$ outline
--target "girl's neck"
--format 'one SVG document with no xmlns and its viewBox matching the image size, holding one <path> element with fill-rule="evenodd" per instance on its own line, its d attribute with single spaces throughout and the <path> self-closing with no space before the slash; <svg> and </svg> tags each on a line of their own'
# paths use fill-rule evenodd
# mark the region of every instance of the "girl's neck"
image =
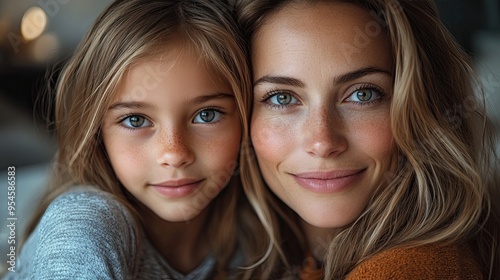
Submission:
<svg viewBox="0 0 500 280">
<path fill-rule="evenodd" d="M 208 223 L 209 211 L 208 207 L 192 220 L 180 222 L 170 222 L 162 219 L 145 207 L 141 207 L 140 213 L 142 214 L 142 218 L 145 233 L 148 239 L 156 250 L 161 254 L 172 268 L 183 274 L 187 274 L 200 265 L 210 252 L 208 231 L 206 227 Z"/>
<path fill-rule="evenodd" d="M 321 228 L 313 226 L 301 219 L 300 218 L 301 225 L 306 237 L 306 240 L 309 250 L 316 260 L 322 262 L 330 244 L 331 240 L 335 237 L 336 231 L 335 229 L 327 228 Z"/>
</svg>

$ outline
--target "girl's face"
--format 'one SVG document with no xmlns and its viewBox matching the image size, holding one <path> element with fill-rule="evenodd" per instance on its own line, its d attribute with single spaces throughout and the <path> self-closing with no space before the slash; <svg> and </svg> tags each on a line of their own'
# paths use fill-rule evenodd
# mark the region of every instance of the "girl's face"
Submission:
<svg viewBox="0 0 500 280">
<path fill-rule="evenodd" d="M 112 166 L 118 178 L 125 188 L 139 201 L 162 219 L 173 222 L 190 220 L 198 215 L 219 193 L 226 185 L 231 177 L 237 162 L 241 135 L 241 126 L 234 94 L 228 84 L 215 77 L 198 54 L 183 44 L 177 43 L 173 46 L 168 46 L 168 53 L 144 60 L 130 68 L 106 114 L 102 130 L 103 141 Z"/>
<path fill-rule="evenodd" d="M 252 59 L 254 75 L 254 104 L 251 127 L 252 140 L 263 176 L 272 191 L 310 225 L 322 228 L 339 228 L 352 222 L 359 216 L 377 187 L 386 185 L 397 163 L 390 120 L 390 105 L 392 93 L 392 65 L 390 47 L 386 35 L 376 20 L 365 10 L 348 3 L 321 3 L 311 5 L 289 5 L 267 19 L 253 37 L 252 46 Z"/>
</svg>

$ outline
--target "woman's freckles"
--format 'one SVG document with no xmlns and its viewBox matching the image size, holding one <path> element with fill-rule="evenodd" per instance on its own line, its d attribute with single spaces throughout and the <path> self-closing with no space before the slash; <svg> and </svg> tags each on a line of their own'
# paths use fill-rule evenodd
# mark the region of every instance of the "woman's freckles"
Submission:
<svg viewBox="0 0 500 280">
<path fill-rule="evenodd" d="M 259 81 L 254 88 L 255 100 L 251 123 L 251 134 L 262 175 L 273 192 L 309 224 L 323 228 L 342 227 L 352 222 L 361 212 L 377 187 L 374 183 L 381 174 L 376 170 L 390 170 L 395 157 L 390 120 L 390 96 L 392 92 L 392 59 L 387 38 L 382 32 L 368 42 L 361 55 L 346 57 L 343 51 L 346 42 L 354 42 L 356 34 L 353 30 L 362 30 L 373 18 L 367 11 L 354 5 L 343 3 L 327 3 L 322 2 L 309 5 L 287 5 L 264 22 L 263 27 L 257 30 L 252 43 L 252 62 L 255 81 Z M 340 185 L 334 180 L 320 182 L 314 178 L 327 178 L 339 176 L 334 174 L 357 174 Z"/>
</svg>

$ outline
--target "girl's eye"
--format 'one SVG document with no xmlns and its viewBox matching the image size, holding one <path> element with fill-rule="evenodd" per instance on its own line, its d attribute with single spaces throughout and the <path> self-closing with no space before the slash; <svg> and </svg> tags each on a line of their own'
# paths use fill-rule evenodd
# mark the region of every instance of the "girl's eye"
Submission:
<svg viewBox="0 0 500 280">
<path fill-rule="evenodd" d="M 144 117 L 139 115 L 132 115 L 125 118 L 121 121 L 122 125 L 123 125 L 128 128 L 134 129 L 146 127 L 152 125 L 152 123 Z"/>
<path fill-rule="evenodd" d="M 359 103 L 368 103 L 373 102 L 381 98 L 382 94 L 380 90 L 373 88 L 361 88 L 356 90 L 345 100 L 350 102 Z"/>
<path fill-rule="evenodd" d="M 214 109 L 207 109 L 200 111 L 196 116 L 193 121 L 195 123 L 210 123 L 217 122 L 222 117 L 222 113 Z"/>
<path fill-rule="evenodd" d="M 290 94 L 285 92 L 277 92 L 273 94 L 263 100 L 272 104 L 272 105 L 281 106 L 293 105 L 298 103 L 298 100 Z"/>
</svg>

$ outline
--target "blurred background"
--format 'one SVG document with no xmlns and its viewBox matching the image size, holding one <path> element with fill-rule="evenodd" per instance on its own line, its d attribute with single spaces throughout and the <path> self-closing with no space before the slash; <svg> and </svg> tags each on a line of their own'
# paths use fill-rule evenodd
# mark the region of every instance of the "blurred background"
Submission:
<svg viewBox="0 0 500 280">
<path fill-rule="evenodd" d="M 53 66 L 64 64 L 99 13 L 112 1 L 108 0 L 0 0 L 0 181 L 0 276 L 6 268 L 7 236 L 7 166 L 16 166 L 16 213 L 17 219 L 16 240 L 21 241 L 22 231 L 39 196 L 43 189 L 50 166 L 50 162 L 55 150 L 55 143 L 52 133 L 44 121 L 47 103 L 43 96 L 50 83 L 48 78 L 52 73 L 54 81 L 58 76 Z M 500 0 L 438 0 L 437 2 L 442 19 L 459 42 L 473 58 L 474 64 L 483 82 L 490 114 L 496 125 L 500 126 Z"/>
<path fill-rule="evenodd" d="M 7 224 L 7 166 L 14 166 L 16 170 L 16 246 L 21 241 L 24 229 L 43 190 L 50 168 L 50 161 L 55 151 L 55 142 L 52 134 L 45 122 L 47 100 L 44 96 L 46 93 L 48 76 L 52 75 L 57 78 L 56 65 L 62 65 L 71 54 L 92 23 L 98 15 L 113 0 L 0 0 L 0 181 L 0 277 L 7 268 L 8 229 Z"/>
</svg>

